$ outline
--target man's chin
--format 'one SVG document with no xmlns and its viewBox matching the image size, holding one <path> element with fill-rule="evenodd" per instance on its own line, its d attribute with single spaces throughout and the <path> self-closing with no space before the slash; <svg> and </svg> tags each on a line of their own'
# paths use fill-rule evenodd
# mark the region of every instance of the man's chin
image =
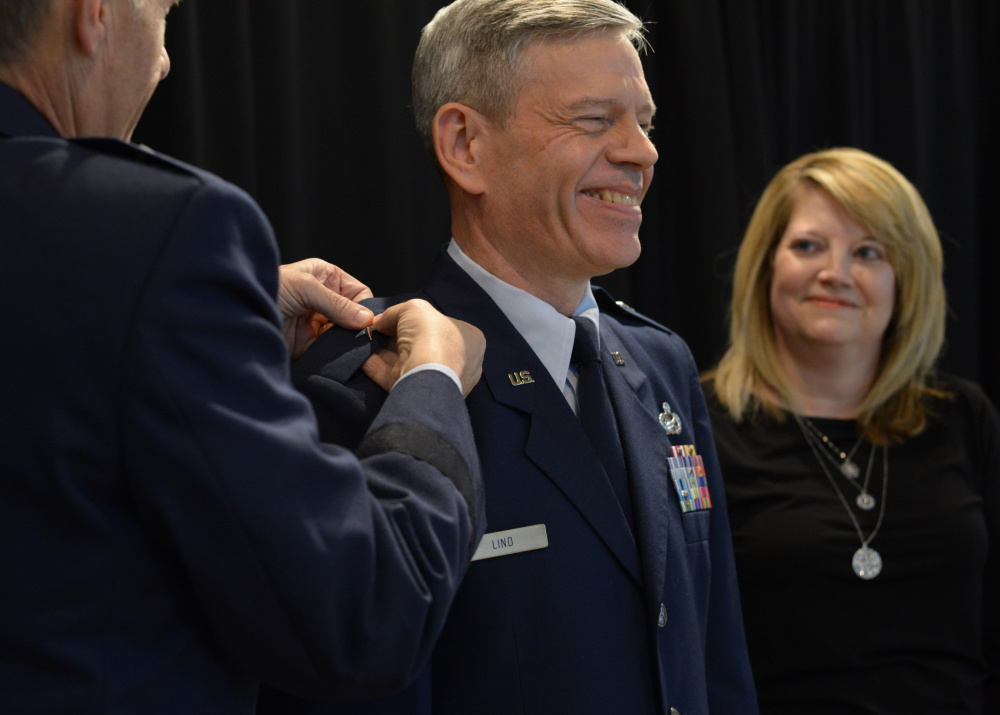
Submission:
<svg viewBox="0 0 1000 715">
<path fill-rule="evenodd" d="M 634 264 L 639 259 L 640 251 L 637 247 L 635 251 L 627 254 L 611 257 L 601 263 L 601 265 L 596 267 L 597 272 L 593 273 L 594 277 L 607 275 L 615 271 L 627 268 Z"/>
</svg>

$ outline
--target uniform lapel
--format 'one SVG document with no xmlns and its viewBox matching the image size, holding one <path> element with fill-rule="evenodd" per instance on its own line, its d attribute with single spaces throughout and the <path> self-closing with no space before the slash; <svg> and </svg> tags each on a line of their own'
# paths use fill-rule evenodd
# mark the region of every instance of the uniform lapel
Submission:
<svg viewBox="0 0 1000 715">
<path fill-rule="evenodd" d="M 544 382 L 536 387 L 536 405 L 531 417 L 531 429 L 525 453 L 560 489 L 576 507 L 638 583 L 642 582 L 640 565 L 636 544 L 618 500 L 594 450 L 561 391 L 555 389 L 550 377 L 546 374 Z"/>
<path fill-rule="evenodd" d="M 446 255 L 441 254 L 426 290 L 428 296 L 444 313 L 476 325 L 486 335 L 487 349 L 483 365 L 483 377 L 493 402 L 523 412 L 530 425 L 525 455 L 549 479 L 559 488 L 638 583 L 642 581 L 638 554 L 635 543 L 617 499 L 594 450 L 564 397 L 534 353 L 488 295 Z"/>
<path fill-rule="evenodd" d="M 636 357 L 616 331 L 614 322 L 602 313 L 601 326 L 602 360 L 606 366 L 605 372 L 613 407 L 619 424 L 635 514 L 638 544 L 647 596 L 654 608 L 661 602 L 665 582 L 668 534 L 667 517 L 670 510 L 671 483 L 666 462 L 668 442 L 665 432 L 658 419 L 660 401 L 671 400 L 670 396 L 655 396 L 650 393 L 646 374 Z M 618 353 L 620 360 L 612 359 L 612 352 Z"/>
</svg>

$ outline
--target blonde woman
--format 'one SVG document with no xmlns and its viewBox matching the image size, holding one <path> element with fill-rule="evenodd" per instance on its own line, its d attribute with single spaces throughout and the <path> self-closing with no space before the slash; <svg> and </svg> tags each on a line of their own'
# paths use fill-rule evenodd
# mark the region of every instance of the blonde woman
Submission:
<svg viewBox="0 0 1000 715">
<path fill-rule="evenodd" d="M 1000 713 L 1000 618 L 1000 420 L 995 409 L 975 384 L 933 371 L 944 339 L 945 305 L 940 242 L 929 213 L 915 188 L 890 164 L 858 149 L 840 148 L 804 155 L 779 171 L 760 198 L 741 245 L 734 274 L 729 350 L 705 383 L 726 487 L 749 647 L 762 711 L 765 715 L 847 713 Z"/>
</svg>

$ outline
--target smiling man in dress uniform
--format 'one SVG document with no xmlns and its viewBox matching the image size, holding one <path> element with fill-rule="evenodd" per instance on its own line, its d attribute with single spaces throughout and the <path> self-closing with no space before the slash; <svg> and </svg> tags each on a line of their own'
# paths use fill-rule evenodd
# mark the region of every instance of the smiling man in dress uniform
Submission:
<svg viewBox="0 0 1000 715">
<path fill-rule="evenodd" d="M 612 0 L 458 0 L 440 11 L 424 30 L 412 70 L 416 122 L 440 169 L 450 202 L 453 238 L 442 252 L 421 295 L 447 314 L 476 324 L 488 339 L 483 379 L 467 399 L 486 479 L 488 531 L 458 594 L 424 677 L 404 695 L 365 705 L 282 705 L 286 712 L 397 712 L 441 715 L 538 713 L 738 715 L 757 712 L 745 647 L 721 477 L 695 364 L 682 339 L 590 285 L 590 279 L 632 264 L 640 255 L 641 202 L 649 187 L 658 153 L 649 137 L 655 109 L 637 51 L 645 45 L 642 21 Z M 379 397 L 351 367 L 369 350 L 367 338 L 327 333 L 297 369 L 300 387 L 310 396 L 329 437 L 342 439 L 341 414 L 372 409 Z"/>
</svg>

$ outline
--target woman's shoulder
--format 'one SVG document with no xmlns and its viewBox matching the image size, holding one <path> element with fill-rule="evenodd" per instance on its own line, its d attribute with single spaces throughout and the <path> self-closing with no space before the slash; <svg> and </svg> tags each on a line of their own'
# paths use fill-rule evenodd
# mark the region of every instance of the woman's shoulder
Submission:
<svg viewBox="0 0 1000 715">
<path fill-rule="evenodd" d="M 977 445 L 991 454 L 1000 448 L 1000 414 L 991 400 L 976 382 L 952 374 L 938 373 L 927 384 L 942 394 L 930 398 L 928 413 L 928 430 L 934 432 L 942 431 L 952 439 L 968 445 Z"/>
<path fill-rule="evenodd" d="M 752 432 L 767 432 L 784 429 L 789 424 L 794 425 L 794 421 L 790 419 L 790 414 L 780 409 L 769 411 L 758 400 L 750 400 L 737 418 L 717 392 L 714 378 L 710 375 L 702 378 L 701 384 L 712 425 L 717 434 L 730 431 L 745 433 Z"/>
<path fill-rule="evenodd" d="M 984 415 L 990 413 L 996 416 L 996 407 L 977 382 L 948 373 L 939 372 L 932 375 L 928 382 L 928 386 L 944 394 L 931 397 L 932 407 L 940 409 L 950 403 L 954 409 L 971 411 L 975 415 Z"/>
</svg>

